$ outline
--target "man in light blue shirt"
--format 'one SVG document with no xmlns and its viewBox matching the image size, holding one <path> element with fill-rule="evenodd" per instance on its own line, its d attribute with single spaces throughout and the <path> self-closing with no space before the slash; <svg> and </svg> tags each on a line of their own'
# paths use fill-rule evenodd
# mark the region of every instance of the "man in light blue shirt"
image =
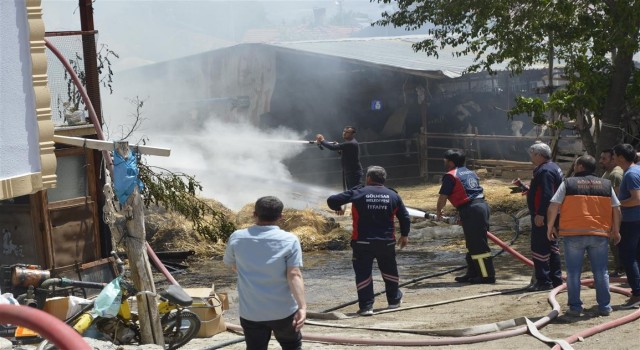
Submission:
<svg viewBox="0 0 640 350">
<path fill-rule="evenodd" d="M 282 218 L 283 203 L 277 197 L 267 196 L 256 200 L 253 216 L 256 220 L 256 225 L 245 229 L 235 231 L 228 240 L 223 262 L 237 272 L 238 281 L 239 309 L 240 322 L 244 332 L 247 349 L 267 349 L 272 332 L 283 349 L 301 349 L 302 337 L 300 331 L 306 318 L 306 305 L 303 280 L 300 268 L 302 267 L 302 252 L 299 240 L 296 236 L 279 228 L 276 223 Z"/>
</svg>

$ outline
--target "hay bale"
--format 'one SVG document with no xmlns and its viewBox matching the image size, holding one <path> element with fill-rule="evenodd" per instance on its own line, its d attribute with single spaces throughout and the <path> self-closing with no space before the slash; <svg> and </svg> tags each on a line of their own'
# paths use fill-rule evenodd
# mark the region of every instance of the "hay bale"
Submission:
<svg viewBox="0 0 640 350">
<path fill-rule="evenodd" d="M 345 246 L 344 241 L 344 237 L 349 237 L 350 234 L 340 229 L 334 219 L 319 211 L 307 208 L 302 210 L 287 208 L 283 210 L 282 218 L 278 223 L 281 229 L 295 234 L 299 237 L 303 251 L 321 250 L 331 246 L 334 249 Z M 255 220 L 253 217 L 254 203 L 244 205 L 236 215 L 236 225 L 239 229 L 249 227 L 255 224 Z"/>
<path fill-rule="evenodd" d="M 255 203 L 249 203 L 242 207 L 237 213 L 235 222 L 237 227 L 241 228 L 245 228 L 254 224 L 255 224 L 255 219 L 253 218 L 253 214 L 255 206 Z"/>
<path fill-rule="evenodd" d="M 312 209 L 308 208 L 303 210 L 289 209 L 285 209 L 283 212 L 283 218 L 281 228 L 285 230 L 290 231 L 298 227 L 305 226 L 310 226 L 314 228 L 317 233 L 326 233 L 338 226 L 333 219 L 329 218 L 321 213 Z"/>
</svg>

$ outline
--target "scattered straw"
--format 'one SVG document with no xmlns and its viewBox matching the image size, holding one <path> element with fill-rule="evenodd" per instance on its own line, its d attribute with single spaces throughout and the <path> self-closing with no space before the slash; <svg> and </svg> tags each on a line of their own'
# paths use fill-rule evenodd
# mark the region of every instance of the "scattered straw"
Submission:
<svg viewBox="0 0 640 350">
<path fill-rule="evenodd" d="M 222 255 L 224 251 L 225 242 L 212 243 L 196 234 L 190 222 L 177 214 L 167 212 L 160 207 L 147 211 L 145 221 L 147 232 L 147 239 L 156 251 L 169 251 L 192 250 L 196 252 L 195 259 L 204 259 Z M 282 229 L 293 233 L 298 236 L 304 251 L 310 251 L 328 249 L 346 249 L 352 233 L 347 231 L 336 222 L 332 213 L 324 208 L 320 210 L 309 209 L 299 210 L 286 208 L 283 213 L 283 218 L 279 225 Z M 503 212 L 514 214 L 526 206 L 526 198 L 519 193 L 512 193 L 512 186 L 509 180 L 493 179 L 482 179 L 481 184 L 484 189 L 486 198 L 493 212 Z M 407 206 L 426 211 L 435 211 L 440 183 L 399 187 L 395 188 Z M 206 199 L 217 210 L 223 213 L 240 228 L 250 227 L 256 223 L 253 217 L 254 203 L 247 204 L 236 213 L 226 208 L 216 200 Z M 465 242 L 453 242 L 442 249 L 459 250 Z M 454 213 L 455 209 L 448 203 L 445 209 L 448 213 Z"/>
</svg>

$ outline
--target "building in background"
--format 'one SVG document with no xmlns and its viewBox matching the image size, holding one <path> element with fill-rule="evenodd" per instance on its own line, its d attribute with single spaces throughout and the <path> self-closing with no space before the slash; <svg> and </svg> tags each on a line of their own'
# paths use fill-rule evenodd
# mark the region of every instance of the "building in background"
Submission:
<svg viewBox="0 0 640 350">
<path fill-rule="evenodd" d="M 442 175 L 442 151 L 451 148 L 466 148 L 470 159 L 489 159 L 521 161 L 528 167 L 526 147 L 537 138 L 549 137 L 549 133 L 525 116 L 517 116 L 512 120 L 507 119 L 507 111 L 512 107 L 516 95 L 534 95 L 548 71 L 541 69 L 532 69 L 514 77 L 502 67 L 495 67 L 499 74 L 493 75 L 486 73 L 462 74 L 472 63 L 473 57 L 453 55 L 454 49 L 443 49 L 438 58 L 414 51 L 411 45 L 423 39 L 422 35 L 394 37 L 357 38 L 242 44 L 129 70 L 118 79 L 123 96 L 134 96 L 143 93 L 150 97 L 145 106 L 156 121 L 149 129 L 156 127 L 179 134 L 192 135 L 213 120 L 229 123 L 248 123 L 264 130 L 284 127 L 304 134 L 304 139 L 312 139 L 317 132 L 338 139 L 344 125 L 354 125 L 357 129 L 356 139 L 360 142 L 363 166 L 381 164 L 388 170 L 390 181 L 418 180 Z M 300 182 L 332 185 L 339 178 L 340 166 L 331 152 L 320 152 L 311 147 L 285 162 L 291 174 Z M 466 138 L 459 135 L 480 135 L 474 138 Z"/>
</svg>

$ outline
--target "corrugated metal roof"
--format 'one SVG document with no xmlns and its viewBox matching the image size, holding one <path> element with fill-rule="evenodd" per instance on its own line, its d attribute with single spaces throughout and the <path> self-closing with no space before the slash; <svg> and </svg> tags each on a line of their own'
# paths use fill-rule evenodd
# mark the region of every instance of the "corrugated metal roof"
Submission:
<svg viewBox="0 0 640 350">
<path fill-rule="evenodd" d="M 332 56 L 369 64 L 405 70 L 413 73 L 436 78 L 453 78 L 460 77 L 465 69 L 473 64 L 473 56 L 454 56 L 454 52 L 460 51 L 460 49 L 446 48 L 439 51 L 439 57 L 429 56 L 423 52 L 415 52 L 411 45 L 427 38 L 424 34 L 415 36 L 358 38 L 326 40 L 269 43 L 269 45 L 309 53 Z M 505 65 L 493 67 L 497 70 L 506 69 Z"/>
</svg>

